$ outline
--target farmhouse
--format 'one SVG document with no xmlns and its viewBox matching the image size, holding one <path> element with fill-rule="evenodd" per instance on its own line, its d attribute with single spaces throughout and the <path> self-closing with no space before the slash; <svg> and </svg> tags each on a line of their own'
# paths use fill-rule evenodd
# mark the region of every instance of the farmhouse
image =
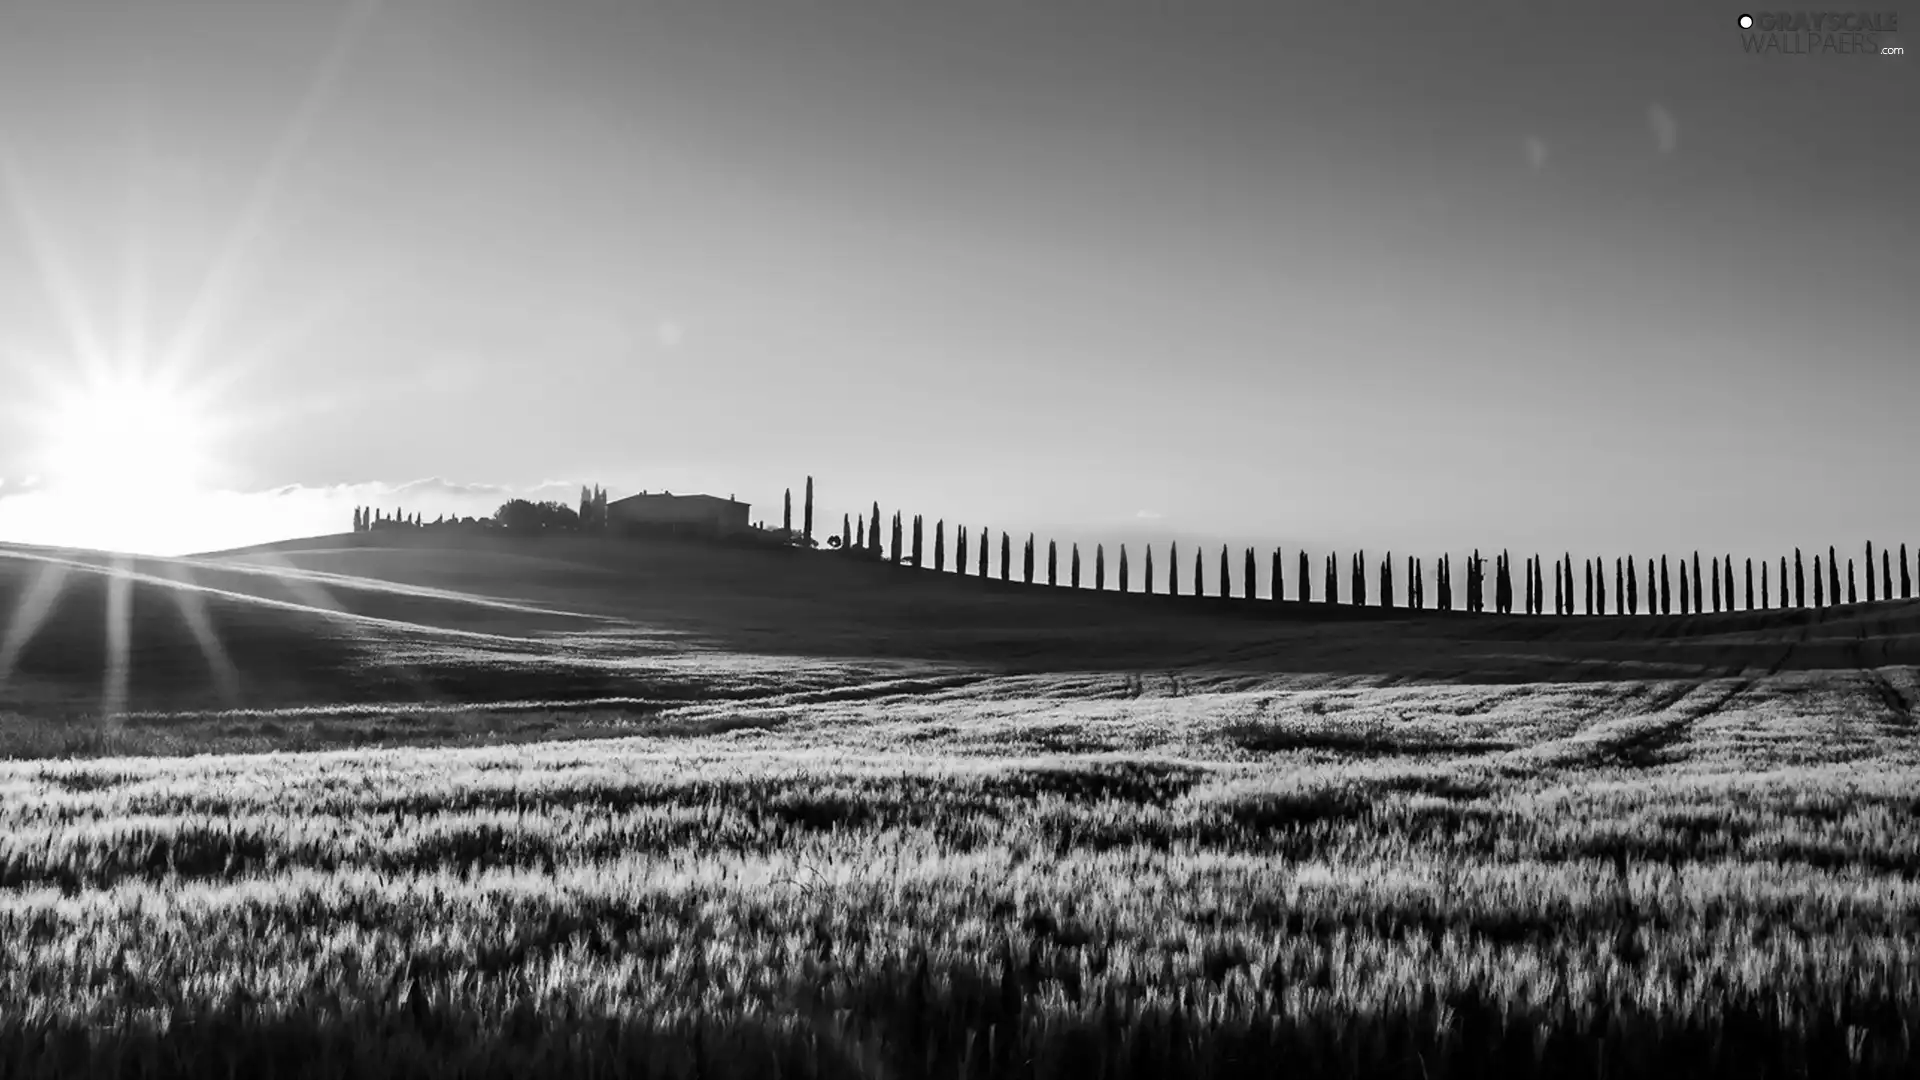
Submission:
<svg viewBox="0 0 1920 1080">
<path fill-rule="evenodd" d="M 749 531 L 748 503 L 703 494 L 677 495 L 665 492 L 643 493 L 606 503 L 607 527 L 616 532 L 640 533 L 661 531 L 719 537 L 740 535 Z"/>
</svg>

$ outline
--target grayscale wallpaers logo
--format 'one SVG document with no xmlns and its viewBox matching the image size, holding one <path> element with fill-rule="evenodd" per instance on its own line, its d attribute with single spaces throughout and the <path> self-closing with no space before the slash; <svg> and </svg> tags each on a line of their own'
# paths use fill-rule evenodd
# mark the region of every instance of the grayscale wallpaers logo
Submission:
<svg viewBox="0 0 1920 1080">
<path fill-rule="evenodd" d="M 1898 12 L 1790 11 L 1738 15 L 1743 50 L 1750 54 L 1904 56 L 1904 48 L 1893 43 L 1891 36 L 1898 31 Z"/>
</svg>

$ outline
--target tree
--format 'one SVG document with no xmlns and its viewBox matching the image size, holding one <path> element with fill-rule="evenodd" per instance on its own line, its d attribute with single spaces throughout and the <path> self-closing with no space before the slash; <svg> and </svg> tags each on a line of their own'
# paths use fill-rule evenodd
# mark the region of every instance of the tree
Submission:
<svg viewBox="0 0 1920 1080">
<path fill-rule="evenodd" d="M 1730 554 L 1722 556 L 1721 563 L 1726 600 L 1726 610 L 1731 613 L 1734 609 L 1735 585 L 1732 560 Z"/>
<path fill-rule="evenodd" d="M 810 547 L 813 535 L 814 489 L 813 478 L 809 475 L 806 479 L 804 495 L 802 537 Z M 916 550 L 916 564 L 918 564 L 918 554 Z"/>
<path fill-rule="evenodd" d="M 1031 532 L 1023 548 L 1023 580 L 1025 584 L 1033 585 L 1035 573 L 1036 549 L 1036 538 Z"/>
<path fill-rule="evenodd" d="M 1299 600 L 1303 603 L 1311 602 L 1311 566 L 1308 553 L 1302 550 L 1298 555 Z"/>
<path fill-rule="evenodd" d="M 1830 544 L 1827 565 L 1829 578 L 1828 585 L 1828 593 L 1833 604 L 1839 604 L 1841 595 L 1838 560 L 1834 548 Z"/>
<path fill-rule="evenodd" d="M 1271 600 L 1278 601 L 1284 599 L 1284 565 L 1281 548 L 1275 547 L 1271 562 Z"/>
<path fill-rule="evenodd" d="M 1663 554 L 1660 558 L 1660 614 L 1665 615 L 1671 615 L 1672 611 L 1668 557 Z"/>
<path fill-rule="evenodd" d="M 1883 547 L 1881 554 L 1882 563 L 1881 574 L 1881 579 L 1884 584 L 1884 597 L 1889 600 L 1893 599 L 1893 580 L 1890 568 L 1890 550 Z"/>
<path fill-rule="evenodd" d="M 1243 598 L 1251 600 L 1255 598 L 1257 587 L 1255 550 L 1250 547 L 1245 550 L 1244 558 L 1243 589 Z"/>
<path fill-rule="evenodd" d="M 1203 577 L 1203 562 L 1201 549 L 1196 548 L 1193 566 L 1193 595 L 1197 598 L 1204 596 Z"/>
<path fill-rule="evenodd" d="M 853 528 L 850 514 L 843 513 L 843 527 L 840 546 L 842 550 L 850 549 L 853 544 Z"/>
<path fill-rule="evenodd" d="M 1804 565 L 1801 550 L 1796 547 L 1794 557 L 1794 571 L 1795 593 L 1794 606 L 1801 608 L 1806 607 L 1806 597 Z M 1785 580 L 1783 575 L 1783 589 Z"/>
<path fill-rule="evenodd" d="M 1713 577 L 1712 578 L 1711 598 L 1714 612 L 1719 614 L 1722 610 L 1721 587 L 1721 576 L 1718 557 L 1712 557 L 1711 564 Z"/>
<path fill-rule="evenodd" d="M 871 523 L 867 534 L 870 548 L 870 556 L 875 559 L 882 558 L 882 553 L 880 536 L 881 522 L 880 509 L 876 500 L 872 506 L 871 512 L 872 514 Z"/>
<path fill-rule="evenodd" d="M 1813 608 L 1818 609 L 1824 607 L 1824 588 L 1825 578 L 1822 573 L 1821 558 L 1817 553 L 1813 558 L 1813 573 L 1814 593 Z"/>
<path fill-rule="evenodd" d="M 866 528 L 866 521 L 864 517 L 859 520 L 856 532 L 856 543 L 859 548 L 863 550 L 867 547 Z"/>
<path fill-rule="evenodd" d="M 1129 565 L 1125 545 L 1121 544 L 1118 550 L 1118 589 L 1122 594 L 1129 592 Z"/>
<path fill-rule="evenodd" d="M 1047 582 L 1049 586 L 1057 586 L 1057 546 L 1055 541 L 1050 538 L 1048 547 L 1047 562 Z"/>
<path fill-rule="evenodd" d="M 1168 574 L 1169 596 L 1179 596 L 1178 580 L 1180 567 L 1177 548 L 1177 542 L 1170 542 L 1168 561 Z"/>
<path fill-rule="evenodd" d="M 559 502 L 549 501 L 536 503 L 525 499 L 515 499 L 501 505 L 492 517 L 499 526 L 514 531 L 531 533 L 578 530 L 579 518 L 576 509 Z"/>
<path fill-rule="evenodd" d="M 982 579 L 989 578 L 990 530 L 983 526 L 980 533 L 978 556 L 978 576 Z"/>
<path fill-rule="evenodd" d="M 1682 615 L 1689 615 L 1691 597 L 1689 583 L 1687 560 L 1683 557 L 1679 562 L 1679 567 L 1681 610 Z"/>
<path fill-rule="evenodd" d="M 1330 552 L 1326 558 L 1324 581 L 1325 603 L 1330 604 L 1338 604 L 1337 569 L 1337 556 Z"/>
<path fill-rule="evenodd" d="M 783 521 L 782 530 L 788 537 L 792 537 L 792 506 L 791 491 L 790 487 L 784 490 L 783 513 Z"/>
<path fill-rule="evenodd" d="M 1145 546 L 1144 561 L 1144 592 L 1149 595 L 1153 594 L 1154 584 L 1154 577 L 1153 560 L 1151 552 L 1151 544 Z"/>
<path fill-rule="evenodd" d="M 1607 614 L 1607 593 L 1604 569 L 1604 557 L 1596 557 L 1595 562 L 1596 594 L 1599 614 L 1603 615 Z"/>
<path fill-rule="evenodd" d="M 1629 556 L 1626 560 L 1627 577 L 1626 582 L 1626 595 L 1628 614 L 1633 615 L 1638 615 L 1638 585 L 1635 572 L 1635 560 Z"/>
<path fill-rule="evenodd" d="M 1865 545 L 1866 600 L 1870 603 L 1876 601 L 1876 575 L 1873 554 L 1873 546 L 1871 541 L 1867 541 Z"/>
<path fill-rule="evenodd" d="M 1755 604 L 1753 565 L 1752 558 L 1745 559 L 1745 593 L 1746 599 L 1745 610 L 1750 611 L 1754 610 Z"/>
<path fill-rule="evenodd" d="M 968 531 L 964 524 L 957 523 L 955 531 L 955 560 L 956 572 L 961 576 L 966 576 L 968 568 Z"/>
<path fill-rule="evenodd" d="M 1409 594 L 1409 607 L 1414 610 L 1421 610 L 1424 606 L 1423 588 L 1424 584 L 1420 561 L 1414 556 L 1409 555 L 1407 575 Z"/>
<path fill-rule="evenodd" d="M 1070 586 L 1076 589 L 1080 588 L 1081 576 L 1081 562 L 1076 542 L 1071 548 L 1070 569 Z"/>
<path fill-rule="evenodd" d="M 1693 609 L 1696 614 L 1702 614 L 1706 613 L 1703 590 L 1705 586 L 1699 554 L 1697 550 L 1693 553 Z"/>
<path fill-rule="evenodd" d="M 1002 582 L 1009 582 L 1011 578 L 1011 571 L 1012 563 L 1010 537 L 1003 529 L 1000 556 L 1000 574 Z"/>
<path fill-rule="evenodd" d="M 1850 556 L 1847 562 L 1847 604 L 1853 604 L 1858 602 L 1855 573 L 1854 559 Z"/>
<path fill-rule="evenodd" d="M 1788 588 L 1787 561 L 1784 555 L 1779 560 L 1779 577 L 1781 593 L 1781 607 L 1790 607 L 1790 601 Z"/>
<path fill-rule="evenodd" d="M 1901 599 L 1911 599 L 1912 580 L 1909 569 L 1907 544 L 1902 543 L 1900 547 L 1900 565 Z"/>
<path fill-rule="evenodd" d="M 935 526 L 933 547 L 934 553 L 934 567 L 937 572 L 944 571 L 945 563 L 944 519 L 938 519 Z"/>
<path fill-rule="evenodd" d="M 1595 614 L 1595 583 L 1592 559 L 1584 561 L 1585 581 L 1585 612 L 1590 615 Z"/>
<path fill-rule="evenodd" d="M 1104 544 L 1096 544 L 1096 552 L 1094 586 L 1096 591 L 1104 590 Z"/>
<path fill-rule="evenodd" d="M 1442 558 L 1436 562 L 1436 590 L 1439 610 L 1452 611 L 1453 605 L 1450 571 L 1450 553 L 1443 553 Z"/>
<path fill-rule="evenodd" d="M 1394 608 L 1394 592 L 1392 570 L 1392 556 L 1389 550 L 1381 563 L 1379 584 L 1380 592 L 1380 607 L 1385 608 Z"/>
<path fill-rule="evenodd" d="M 1219 595 L 1222 600 L 1229 598 L 1231 590 L 1230 584 L 1228 547 L 1223 544 L 1220 554 L 1219 565 Z"/>
<path fill-rule="evenodd" d="M 1769 575 L 1769 566 L 1764 557 L 1761 561 L 1760 598 L 1760 608 L 1765 610 L 1770 608 L 1770 595 L 1768 579 Z"/>
<path fill-rule="evenodd" d="M 901 511 L 896 511 L 891 522 L 891 560 L 896 564 L 901 563 L 903 554 L 904 525 Z"/>
</svg>

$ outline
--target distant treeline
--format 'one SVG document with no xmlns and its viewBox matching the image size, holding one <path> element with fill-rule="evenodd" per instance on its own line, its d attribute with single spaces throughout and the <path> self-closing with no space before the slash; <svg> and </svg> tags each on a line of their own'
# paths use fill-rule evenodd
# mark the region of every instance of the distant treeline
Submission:
<svg viewBox="0 0 1920 1080">
<path fill-rule="evenodd" d="M 1397 558 L 1390 552 L 1374 563 L 1363 550 L 1346 557 L 1347 597 L 1340 598 L 1340 558 L 1332 552 L 1317 561 L 1304 550 L 1287 553 L 1276 547 L 1264 561 L 1253 547 L 1244 549 L 1239 559 L 1223 544 L 1213 578 L 1213 597 L 1233 597 L 1237 560 L 1238 595 L 1251 600 L 1259 596 L 1264 562 L 1269 599 L 1428 610 L 1491 611 L 1502 614 L 1675 614 L 1674 564 L 1664 555 L 1658 558 L 1606 557 L 1526 556 L 1517 565 L 1509 551 L 1486 557 L 1477 550 L 1460 562 L 1458 580 L 1453 556 Z M 1729 555 L 1678 559 L 1678 614 L 1827 606 L 1897 598 L 1912 599 L 1917 568 L 1904 543 L 1894 549 L 1867 544 L 1864 550 L 1864 598 L 1853 557 L 1845 559 L 1844 584 L 1837 550 L 1813 554 L 1810 575 L 1801 549 L 1772 562 L 1747 558 L 1741 566 Z M 1043 558 L 1033 533 L 1020 542 L 1016 560 L 1014 536 L 979 528 L 970 559 L 971 532 L 965 525 L 953 525 L 951 546 L 943 518 L 931 524 L 930 559 L 923 516 L 883 518 L 877 501 L 868 516 L 844 515 L 840 535 L 829 538 L 828 548 L 854 556 L 941 571 L 954 572 L 1048 586 L 1086 587 L 1081 549 L 1073 543 L 1063 555 L 1055 541 L 1046 540 Z M 1177 542 L 1164 546 L 1164 570 L 1157 578 L 1154 546 L 1139 547 L 1141 575 L 1136 589 L 1127 545 L 1116 545 L 1114 584 L 1119 592 L 1182 594 L 1182 557 Z M 1191 596 L 1207 596 L 1205 553 L 1194 550 L 1185 588 Z M 1102 543 L 1092 548 L 1091 588 L 1107 590 L 1109 561 Z"/>
<path fill-rule="evenodd" d="M 502 504 L 491 516 L 481 518 L 440 515 L 428 522 L 421 513 L 396 508 L 391 512 L 375 507 L 355 507 L 353 520 L 353 532 L 381 531 L 393 529 L 429 528 L 503 529 L 519 532 L 561 531 L 568 532 L 596 532 L 605 530 L 607 521 L 605 490 L 596 486 L 583 486 L 578 509 L 556 501 L 536 502 L 524 499 L 512 499 Z"/>
</svg>

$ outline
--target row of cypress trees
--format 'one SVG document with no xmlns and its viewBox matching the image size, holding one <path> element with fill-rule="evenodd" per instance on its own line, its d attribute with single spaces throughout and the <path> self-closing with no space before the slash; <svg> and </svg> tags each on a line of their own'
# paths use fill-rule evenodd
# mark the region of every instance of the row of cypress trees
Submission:
<svg viewBox="0 0 1920 1080">
<path fill-rule="evenodd" d="M 1566 615 L 1576 614 L 1576 573 L 1570 552 L 1554 559 L 1549 589 L 1546 562 L 1538 554 L 1525 558 L 1517 570 L 1505 550 L 1487 561 L 1477 549 L 1465 561 L 1465 592 L 1456 594 L 1451 555 L 1433 560 L 1434 593 L 1432 608 L 1484 612 L 1490 595 L 1494 613 L 1548 614 Z M 1746 559 L 1743 570 L 1744 592 L 1737 588 L 1733 557 L 1715 555 L 1704 567 L 1699 552 L 1678 561 L 1680 614 L 1735 611 L 1744 594 L 1744 610 L 1808 606 L 1807 572 L 1800 549 L 1793 554 L 1790 595 L 1788 558 L 1779 558 L 1778 603 L 1774 603 L 1774 579 L 1767 560 Z M 1608 591 L 1606 559 L 1589 557 L 1580 564 L 1586 614 L 1673 614 L 1672 566 L 1664 555 L 1643 565 L 1634 557 L 1614 558 L 1612 591 Z M 926 558 L 924 517 L 892 514 L 886 543 L 880 543 L 882 514 L 876 501 L 869 517 L 844 516 L 838 548 L 893 562 L 945 571 L 948 567 L 947 527 L 943 519 L 933 522 L 931 559 Z M 1379 607 L 1429 608 L 1426 563 L 1408 555 L 1403 578 L 1396 578 L 1392 553 L 1375 565 L 1360 551 L 1349 556 L 1347 604 L 1368 605 L 1370 582 L 1377 582 Z M 1877 568 L 1872 544 L 1866 545 L 1865 600 L 1893 599 L 1897 568 L 1899 599 L 1912 599 L 1915 574 L 1905 543 L 1899 546 L 1897 564 L 1890 549 L 1881 548 Z M 992 530 L 981 527 L 971 563 L 968 528 L 953 526 L 953 569 L 989 578 Z M 1839 557 L 1831 546 L 1825 558 L 1813 556 L 1811 607 L 1843 603 Z M 1042 570 L 1037 539 L 1031 532 L 1021 545 L 1019 581 L 1039 584 Z M 1240 596 L 1256 597 L 1260 563 L 1255 548 L 1245 548 L 1241 559 Z M 1315 601 L 1308 552 L 1297 552 L 1293 599 Z M 1234 595 L 1231 550 L 1223 544 L 1217 561 L 1216 596 Z M 1325 556 L 1320 603 L 1339 604 L 1336 555 Z M 1285 599 L 1287 586 L 1282 550 L 1274 549 L 1270 562 L 1270 596 Z M 1049 540 L 1044 555 L 1044 584 L 1062 585 L 1059 545 Z M 998 578 L 1014 581 L 1013 536 L 1000 532 Z M 1181 595 L 1179 545 L 1167 547 L 1166 594 Z M 1103 543 L 1094 545 L 1091 586 L 1098 591 L 1107 589 L 1108 563 Z M 1084 580 L 1081 551 L 1076 543 L 1067 552 L 1065 585 L 1080 589 Z M 1126 545 L 1119 545 L 1115 567 L 1118 591 L 1134 592 Z M 1204 554 L 1196 550 L 1191 565 L 1191 595 L 1204 595 Z M 1148 544 L 1143 557 L 1143 592 L 1157 591 L 1153 548 Z M 1846 560 L 1845 603 L 1859 602 L 1854 560 Z M 806 506 L 811 527 L 811 479 Z"/>
</svg>

